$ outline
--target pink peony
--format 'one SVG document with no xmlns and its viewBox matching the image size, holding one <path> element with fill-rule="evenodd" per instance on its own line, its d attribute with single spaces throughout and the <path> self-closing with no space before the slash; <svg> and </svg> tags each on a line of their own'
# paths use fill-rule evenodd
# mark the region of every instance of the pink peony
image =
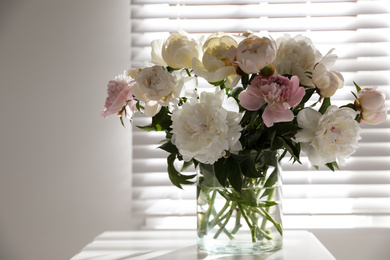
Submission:
<svg viewBox="0 0 390 260">
<path fill-rule="evenodd" d="M 117 76 L 115 79 L 109 81 L 107 88 L 107 96 L 104 107 L 105 107 L 104 111 L 102 112 L 102 116 L 106 118 L 110 115 L 117 114 L 125 109 L 126 115 L 127 118 L 131 118 L 133 113 L 137 110 L 135 106 L 136 102 L 133 98 L 132 94 L 131 89 L 134 84 L 135 83 L 133 79 L 125 74 Z"/>
<path fill-rule="evenodd" d="M 293 76 L 291 80 L 286 77 L 275 75 L 267 78 L 260 76 L 258 76 L 252 80 L 251 84 L 247 89 L 240 93 L 239 98 L 241 105 L 248 110 L 253 111 L 260 109 L 263 105 L 267 103 L 267 105 L 262 116 L 264 122 L 267 127 L 272 127 L 274 123 L 281 122 L 293 121 L 294 115 L 290 108 L 297 106 L 300 102 L 305 94 L 304 88 L 299 86 L 299 80 L 297 76 Z"/>
</svg>

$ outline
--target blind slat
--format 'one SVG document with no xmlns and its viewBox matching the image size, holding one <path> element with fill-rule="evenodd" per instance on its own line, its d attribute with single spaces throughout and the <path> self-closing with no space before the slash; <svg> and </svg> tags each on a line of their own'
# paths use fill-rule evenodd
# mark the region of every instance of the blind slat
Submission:
<svg viewBox="0 0 390 260">
<path fill-rule="evenodd" d="M 247 30 L 269 34 L 276 39 L 287 33 L 292 35 L 301 34 L 309 36 L 318 50 L 324 55 L 333 47 L 339 58 L 333 68 L 342 73 L 346 84 L 332 99 L 333 104 L 342 105 L 354 101 L 351 91 L 355 91 L 354 81 L 362 87 L 376 86 L 390 98 L 390 29 L 390 1 L 384 0 L 363 1 L 321 0 L 280 0 L 274 1 L 252 0 L 237 1 L 229 0 L 132 0 L 131 17 L 132 67 L 143 67 L 145 62 L 150 60 L 151 40 L 168 37 L 169 33 L 182 29 L 195 37 L 221 31 L 229 33 L 241 33 Z M 362 124 L 360 147 L 340 171 L 332 172 L 322 166 L 318 171 L 309 165 L 306 155 L 302 154 L 302 164 L 291 164 L 287 158 L 282 161 L 284 198 L 283 205 L 285 215 L 284 228 L 319 228 L 357 226 L 361 227 L 390 225 L 390 117 L 386 122 L 378 126 Z M 195 186 L 190 186 L 180 190 L 172 185 L 167 174 L 166 152 L 158 149 L 159 142 L 165 138 L 165 133 L 149 133 L 133 127 L 133 207 L 134 217 L 142 219 L 144 223 L 144 228 L 195 228 Z M 146 125 L 151 122 L 149 117 L 137 115 L 134 119 L 133 125 Z M 208 87 L 207 82 L 200 81 L 200 87 Z M 194 169 L 190 168 L 185 174 L 194 173 Z"/>
<path fill-rule="evenodd" d="M 326 30 L 322 31 L 316 31 L 304 32 L 309 35 L 312 40 L 316 45 L 327 44 L 333 47 L 344 44 L 356 44 L 353 46 L 348 46 L 351 47 L 348 51 L 355 51 L 356 46 L 360 46 L 357 44 L 366 43 L 374 44 L 381 43 L 386 43 L 390 42 L 390 28 L 380 28 L 364 29 L 360 28 L 357 30 L 335 31 L 330 31 Z M 132 32 L 131 36 L 132 40 L 132 46 L 135 47 L 141 46 L 142 47 L 150 47 L 151 41 L 157 39 L 162 38 L 166 38 L 169 34 L 166 32 Z M 285 32 L 284 31 L 280 32 L 273 32 L 271 36 L 275 39 L 282 36 Z M 195 33 L 193 37 L 197 37 L 201 35 Z M 301 33 L 303 32 L 294 31 L 292 33 Z M 256 31 L 260 31 L 259 27 Z"/>
<path fill-rule="evenodd" d="M 283 193 L 284 199 L 311 198 L 324 198 L 322 199 L 331 198 L 331 199 L 338 198 L 377 198 L 390 197 L 390 184 L 376 184 L 374 189 L 372 189 L 371 185 L 361 184 L 357 184 L 353 185 L 349 184 L 287 184 L 283 183 Z M 141 186 L 133 189 L 133 199 L 143 201 L 143 200 L 158 199 L 181 199 L 193 201 L 196 193 L 196 186 L 191 186 L 184 190 L 177 191 L 172 189 L 170 186 L 155 186 L 149 187 L 145 186 Z"/>
<path fill-rule="evenodd" d="M 217 4 L 221 5 L 230 4 L 234 4 L 239 5 L 244 4 L 268 4 L 269 0 L 241 0 L 239 4 L 237 4 L 237 0 L 132 0 L 131 3 L 134 4 L 170 4 L 175 5 L 179 4 L 200 5 L 204 5 Z M 314 3 L 319 2 L 335 3 L 342 2 L 354 2 L 356 3 L 367 2 L 367 0 L 356 0 L 352 1 L 338 0 L 311 0 L 310 2 Z M 276 4 L 289 3 L 307 3 L 307 0 L 272 0 L 272 3 Z M 375 1 L 384 4 L 387 0 Z"/>
<path fill-rule="evenodd" d="M 385 156 L 360 156 L 358 157 L 352 157 L 348 159 L 346 165 L 342 166 L 342 169 L 347 171 L 362 170 L 368 170 L 372 169 L 379 170 L 385 170 L 390 169 L 390 158 Z M 133 159 L 133 167 L 141 169 L 136 172 L 145 172 L 150 171 L 155 172 L 162 171 L 166 171 L 167 165 L 166 158 L 155 158 L 151 159 Z M 296 164 L 286 163 L 289 161 L 289 158 L 282 159 L 287 162 L 282 164 L 283 170 L 289 171 L 306 170 L 308 169 L 308 162 L 307 157 L 302 157 L 301 160 L 302 164 L 294 163 Z M 149 167 L 142 167 L 146 165 Z M 321 168 L 324 166 L 320 166 L 320 170 Z"/>
<path fill-rule="evenodd" d="M 325 199 L 319 198 L 291 199 L 283 199 L 283 215 L 302 215 L 306 214 L 319 215 L 327 214 L 346 215 L 373 214 L 373 215 L 390 214 L 390 198 L 379 198 L 375 197 L 375 199 L 369 198 L 329 198 Z M 164 199 L 156 200 L 150 199 L 148 200 L 134 200 L 133 205 L 134 213 L 142 215 L 142 214 L 159 216 L 170 215 L 196 215 L 196 205 L 195 200 L 175 199 Z"/>
<path fill-rule="evenodd" d="M 308 171 L 283 171 L 283 184 L 286 185 L 292 184 L 299 185 L 322 184 L 336 185 L 337 184 L 349 184 L 353 185 L 358 184 L 372 185 L 372 187 L 376 188 L 378 184 L 390 184 L 390 170 L 374 171 L 348 171 L 342 170 L 341 172 L 337 172 L 306 170 Z M 172 187 L 169 179 L 167 173 L 157 172 L 149 172 L 147 173 L 135 173 L 133 176 L 133 182 L 135 187 L 158 187 L 165 186 Z M 172 189 L 175 191 L 180 192 L 180 190 Z"/>
<path fill-rule="evenodd" d="M 169 4 L 158 5 L 158 9 L 150 5 L 134 5 L 132 9 L 132 19 L 159 18 L 166 18 L 175 19 L 179 16 L 188 19 L 195 19 L 242 18 L 256 18 L 264 16 L 269 17 L 279 17 L 320 16 L 329 16 L 333 17 L 340 16 L 352 16 L 368 14 L 384 14 L 388 13 L 388 9 L 384 6 L 377 5 L 381 1 L 363 2 L 358 4 L 349 2 L 345 3 L 314 3 L 310 5 L 303 3 L 267 4 L 267 5 L 252 4 L 246 5 L 231 5 L 227 4 L 222 6 L 209 4 L 207 9 L 199 5 L 167 5 Z"/>
<path fill-rule="evenodd" d="M 211 33 L 218 31 L 231 32 L 243 32 L 247 30 L 255 31 L 259 29 L 259 24 L 261 24 L 261 29 L 265 31 L 295 31 L 300 30 L 304 31 L 309 30 L 351 30 L 375 28 L 390 28 L 390 14 L 377 14 L 375 15 L 363 15 L 356 17 L 333 17 L 330 19 L 326 17 L 285 18 L 253 19 L 252 18 L 235 20 L 229 19 L 218 19 L 218 23 L 213 19 L 198 19 L 194 20 L 186 19 L 177 20 L 165 19 L 150 19 L 146 20 L 136 19 L 132 19 L 132 31 L 137 32 L 162 32 L 166 31 L 171 32 L 177 31 L 179 27 L 190 33 L 198 32 Z"/>
</svg>

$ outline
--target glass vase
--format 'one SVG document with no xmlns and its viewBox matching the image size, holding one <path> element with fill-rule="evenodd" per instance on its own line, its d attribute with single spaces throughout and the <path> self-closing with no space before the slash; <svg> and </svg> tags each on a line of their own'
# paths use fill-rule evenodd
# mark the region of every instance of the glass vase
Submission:
<svg viewBox="0 0 390 260">
<path fill-rule="evenodd" d="M 254 179 L 245 177 L 240 173 L 236 173 L 243 177 L 243 186 L 240 192 L 228 185 L 224 187 L 220 184 L 215 176 L 214 166 L 205 164 L 198 165 L 197 198 L 197 226 L 198 248 L 209 253 L 240 254 L 258 254 L 275 251 L 281 248 L 283 240 L 282 215 L 282 184 L 280 175 L 281 171 L 278 161 L 277 153 L 273 152 L 270 156 L 275 156 L 274 165 L 267 166 L 265 172 L 262 172 L 264 177 Z"/>
</svg>

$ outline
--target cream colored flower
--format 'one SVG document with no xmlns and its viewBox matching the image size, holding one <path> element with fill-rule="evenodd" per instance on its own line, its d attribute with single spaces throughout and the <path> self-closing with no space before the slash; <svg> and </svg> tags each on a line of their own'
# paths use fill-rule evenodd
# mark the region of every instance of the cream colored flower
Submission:
<svg viewBox="0 0 390 260">
<path fill-rule="evenodd" d="M 284 36 L 277 39 L 276 41 L 278 48 L 276 56 L 275 63 L 274 61 L 276 72 L 279 74 L 297 75 L 299 78 L 301 84 L 307 86 L 313 86 L 312 80 L 308 77 L 313 71 L 315 64 L 320 60 L 322 56 L 320 52 L 315 48 L 311 40 L 307 37 L 300 35 L 298 35 L 293 38 L 292 39 L 290 35 L 286 34 Z"/>
<path fill-rule="evenodd" d="M 226 79 L 225 86 L 229 88 L 230 87 L 234 87 L 234 85 L 238 83 L 238 80 L 234 80 L 239 76 L 235 72 L 234 66 L 232 62 L 227 55 L 229 50 L 233 46 L 237 46 L 237 42 L 231 37 L 223 33 L 215 33 L 210 36 L 206 41 L 203 46 L 203 56 L 202 63 L 198 58 L 194 58 L 192 62 L 192 67 L 195 74 L 205 79 L 209 82 L 214 83 L 219 82 Z"/>
<path fill-rule="evenodd" d="M 271 38 L 263 37 L 259 37 L 252 34 L 249 34 L 248 38 L 243 39 L 239 44 L 236 50 L 235 57 L 236 63 L 242 71 L 248 74 L 252 74 L 257 73 L 266 66 L 273 63 L 276 55 L 277 49 L 275 41 Z"/>
<path fill-rule="evenodd" d="M 239 139 L 241 135 L 240 131 L 242 129 L 240 125 L 241 113 L 239 113 L 239 107 L 235 99 L 227 97 L 223 90 L 216 93 L 212 93 L 202 92 L 199 99 L 191 98 L 179 108 L 173 111 L 172 116 L 172 142 L 178 149 L 184 160 L 188 161 L 193 158 L 202 163 L 212 164 L 222 157 L 226 155 L 226 151 L 233 153 L 238 153 L 242 148 Z"/>
<path fill-rule="evenodd" d="M 201 42 L 195 39 L 191 38 L 184 32 L 173 32 L 168 38 L 162 45 L 161 53 L 162 59 L 166 65 L 172 68 L 177 69 L 184 68 L 191 69 L 192 63 L 193 58 L 201 58 L 202 52 Z M 152 45 L 152 55 L 154 60 L 161 63 L 161 60 L 158 60 L 157 55 L 153 55 L 153 53 L 157 53 L 158 47 L 159 42 L 154 42 L 154 45 Z"/>
<path fill-rule="evenodd" d="M 145 102 L 145 108 L 144 113 L 149 116 L 153 116 L 159 112 L 162 106 L 167 106 L 174 99 L 178 98 L 181 90 L 181 86 L 178 81 L 177 78 L 162 67 L 155 65 L 157 66 L 149 67 L 145 68 L 140 71 L 135 78 L 135 84 L 132 89 L 133 94 L 137 99 Z"/>
<path fill-rule="evenodd" d="M 361 139 L 360 134 L 361 130 L 358 123 L 355 119 L 357 112 L 350 108 L 345 107 L 340 109 L 336 106 L 330 106 L 323 115 L 319 112 L 311 108 L 307 108 L 300 111 L 297 116 L 298 127 L 303 128 L 296 135 L 296 141 L 301 143 L 301 147 L 308 157 L 311 163 L 318 166 L 336 161 L 343 165 L 346 159 L 355 152 L 358 147 L 358 140 Z"/>
<path fill-rule="evenodd" d="M 358 105 L 358 109 L 361 111 L 361 115 L 364 122 L 375 125 L 379 124 L 383 122 L 387 119 L 388 108 L 387 108 L 385 103 L 386 99 L 384 92 L 379 91 L 375 88 L 364 88 L 359 91 L 358 95 L 358 99 L 355 101 Z"/>
<path fill-rule="evenodd" d="M 157 65 L 160 65 L 166 67 L 168 66 L 162 57 L 162 48 L 164 41 L 163 39 L 155 39 L 157 40 L 153 40 L 151 44 L 152 51 L 151 52 L 151 62 Z"/>
<path fill-rule="evenodd" d="M 330 69 L 334 64 L 337 59 L 337 55 L 333 54 L 332 53 L 334 49 L 331 49 L 321 60 L 315 67 L 313 71 L 312 78 L 313 83 L 316 87 L 322 97 L 330 97 L 334 95 L 337 90 L 343 87 L 344 83 L 344 78 L 340 73 Z"/>
</svg>

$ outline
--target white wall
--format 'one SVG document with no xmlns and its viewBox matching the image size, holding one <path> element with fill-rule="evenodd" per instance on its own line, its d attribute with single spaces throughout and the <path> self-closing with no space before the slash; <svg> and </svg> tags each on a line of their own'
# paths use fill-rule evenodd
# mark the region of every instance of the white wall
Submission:
<svg viewBox="0 0 390 260">
<path fill-rule="evenodd" d="M 129 128 L 122 128 L 117 118 L 104 119 L 100 116 L 106 95 L 106 82 L 129 67 L 130 53 L 130 13 L 129 0 L 0 0 L 0 186 L 0 260 L 54 260 L 69 259 L 94 237 L 105 230 L 127 229 L 131 226 L 130 207 L 131 136 Z"/>
</svg>

